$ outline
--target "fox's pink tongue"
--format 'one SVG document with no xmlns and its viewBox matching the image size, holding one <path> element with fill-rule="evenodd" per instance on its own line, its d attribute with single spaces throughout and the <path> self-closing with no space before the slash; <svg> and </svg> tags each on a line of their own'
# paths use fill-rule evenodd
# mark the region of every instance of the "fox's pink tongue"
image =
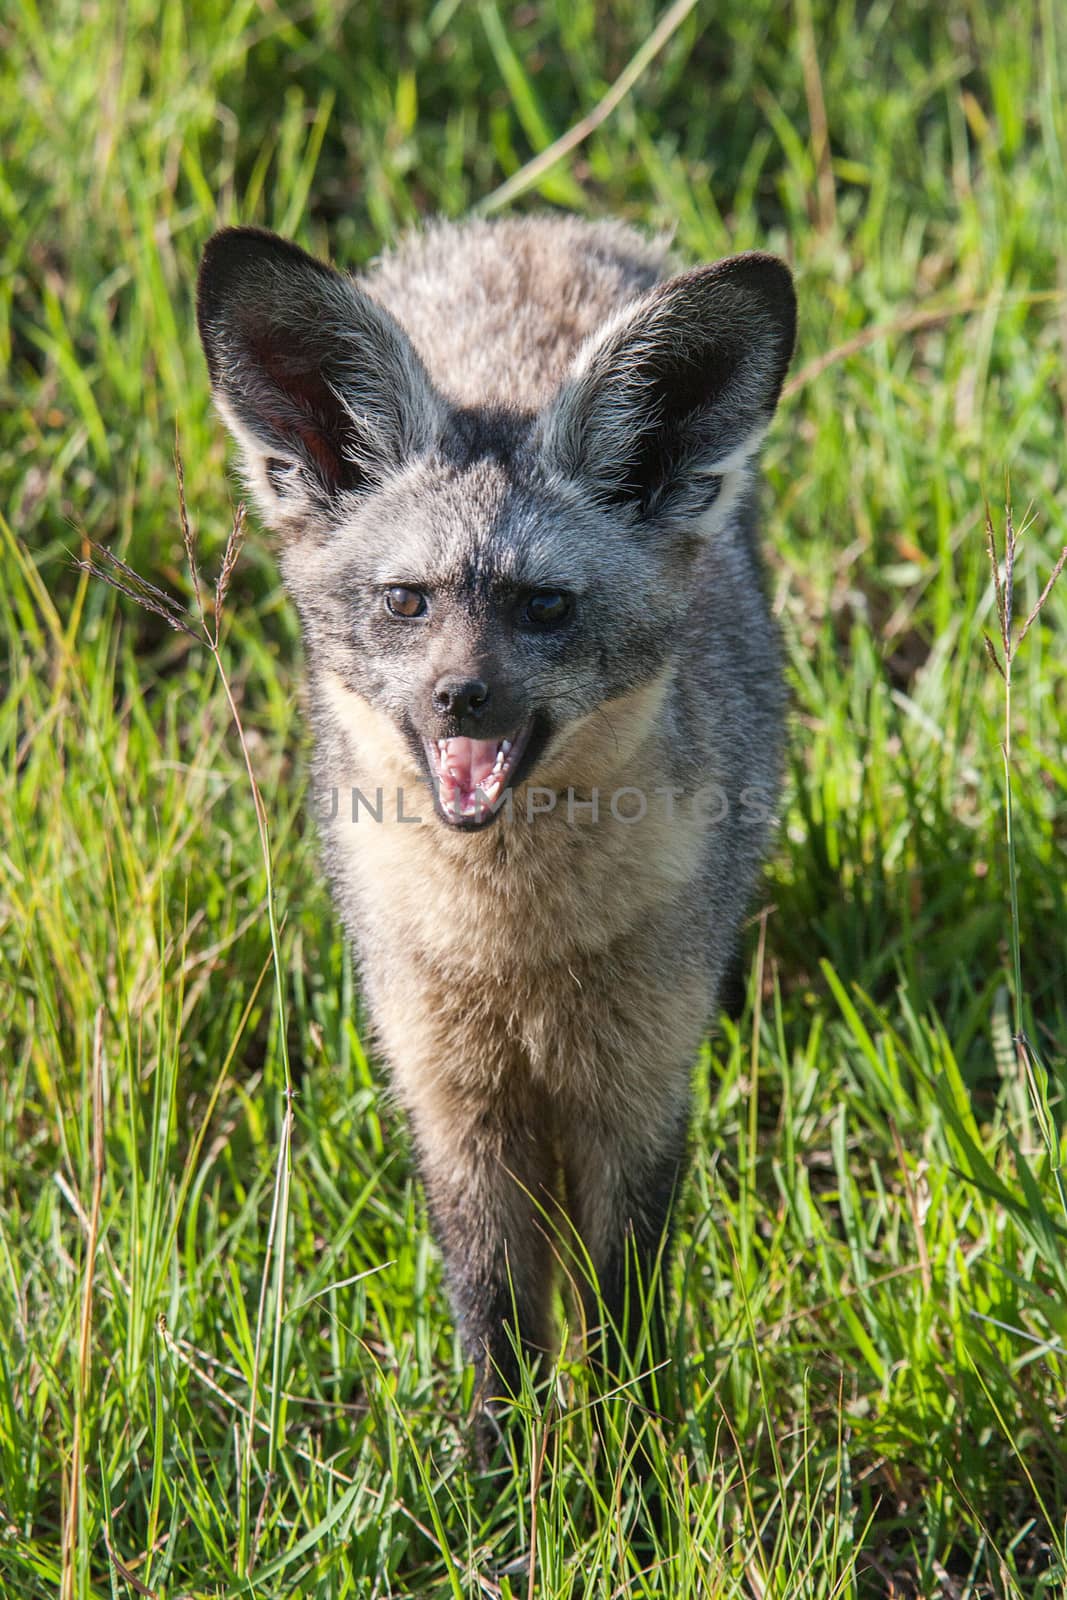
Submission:
<svg viewBox="0 0 1067 1600">
<path fill-rule="evenodd" d="M 459 736 L 444 741 L 444 751 L 441 757 L 442 771 L 447 774 L 464 794 L 470 794 L 486 780 L 493 770 L 499 747 L 498 741 L 475 740 L 467 737 Z"/>
</svg>

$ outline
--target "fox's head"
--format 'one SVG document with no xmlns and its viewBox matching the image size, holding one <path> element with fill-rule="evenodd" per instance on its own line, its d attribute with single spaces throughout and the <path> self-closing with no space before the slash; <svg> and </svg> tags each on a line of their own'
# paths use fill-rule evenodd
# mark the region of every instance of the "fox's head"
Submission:
<svg viewBox="0 0 1067 1600">
<path fill-rule="evenodd" d="M 494 821 L 505 788 L 524 781 L 605 703 L 657 677 L 692 620 L 694 566 L 707 542 L 728 528 L 780 392 L 795 340 L 795 300 L 788 268 L 771 255 L 744 254 L 663 281 L 622 307 L 578 351 L 554 391 L 525 407 L 458 405 L 372 291 L 277 237 L 251 228 L 217 233 L 206 248 L 199 283 L 198 320 L 218 408 L 241 447 L 247 481 L 264 521 L 282 535 L 284 574 L 302 613 L 310 656 L 340 672 L 349 688 L 391 719 L 436 790 L 438 816 L 456 828 L 477 828 Z"/>
</svg>

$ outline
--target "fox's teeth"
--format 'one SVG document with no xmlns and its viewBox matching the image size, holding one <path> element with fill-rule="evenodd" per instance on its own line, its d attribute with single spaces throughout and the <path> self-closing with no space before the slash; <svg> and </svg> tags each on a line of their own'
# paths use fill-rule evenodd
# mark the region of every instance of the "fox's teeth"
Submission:
<svg viewBox="0 0 1067 1600">
<path fill-rule="evenodd" d="M 505 739 L 501 744 L 501 752 L 505 755 L 509 754 L 512 747 L 511 742 Z"/>
</svg>

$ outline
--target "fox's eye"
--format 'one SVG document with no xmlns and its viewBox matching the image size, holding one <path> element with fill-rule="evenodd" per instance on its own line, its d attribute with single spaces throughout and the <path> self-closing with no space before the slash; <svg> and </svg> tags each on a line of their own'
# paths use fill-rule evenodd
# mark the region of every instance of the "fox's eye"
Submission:
<svg viewBox="0 0 1067 1600">
<path fill-rule="evenodd" d="M 524 622 L 534 627 L 545 628 L 558 626 L 568 620 L 573 610 L 573 597 L 562 591 L 543 590 L 533 593 L 527 601 L 523 614 Z"/>
<path fill-rule="evenodd" d="M 418 617 L 424 614 L 427 608 L 426 596 L 419 590 L 403 586 L 393 586 L 386 590 L 385 595 L 386 608 L 394 616 L 406 619 Z"/>
</svg>

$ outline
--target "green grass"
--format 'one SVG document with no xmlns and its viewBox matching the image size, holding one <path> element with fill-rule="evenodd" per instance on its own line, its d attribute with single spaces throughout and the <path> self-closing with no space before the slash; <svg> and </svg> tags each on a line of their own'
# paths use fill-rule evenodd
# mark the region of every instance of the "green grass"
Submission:
<svg viewBox="0 0 1067 1600">
<path fill-rule="evenodd" d="M 723 1022 L 698 1068 L 694 1173 L 680 1205 L 677 1421 L 649 1439 L 667 1509 L 660 1551 L 639 1557 L 625 1539 L 634 1500 L 621 1401 L 597 1402 L 579 1362 L 520 1407 L 508 1469 L 479 1478 L 463 1449 L 470 1376 L 461 1368 L 404 1129 L 361 1042 L 358 996 L 305 816 L 299 641 L 266 540 L 251 535 L 234 579 L 220 649 L 267 812 L 283 966 L 275 973 L 257 812 L 219 667 L 210 652 L 86 578 L 73 563 L 87 534 L 190 603 L 171 455 L 177 426 L 204 571 L 217 570 L 232 517 L 224 448 L 194 335 L 191 294 L 199 248 L 218 221 L 260 221 L 355 267 L 424 214 L 464 215 L 594 107 L 656 27 L 652 0 L 403 5 L 12 1 L 0 20 L 0 621 L 5 645 L 0 835 L 0 1588 L 5 1596 L 612 1596 L 1038 1596 L 1067 1594 L 1067 1225 L 1061 1169 L 1067 1066 L 1067 579 L 1054 589 L 1013 663 L 1010 855 L 1002 755 L 1006 690 L 982 643 L 999 632 L 984 530 L 987 497 L 1001 538 L 1006 478 L 1023 535 L 1014 578 L 1019 621 L 1033 606 L 1067 536 L 1064 447 L 1067 400 L 1067 25 L 1054 0 L 694 5 L 602 126 L 518 199 L 673 227 L 686 260 L 757 245 L 785 252 L 798 272 L 802 328 L 793 386 L 767 446 L 767 539 L 796 705 L 790 779 L 779 845 L 767 877 L 767 942 L 740 1024 Z M 296 1082 L 288 1168 L 284 1044 Z M 288 1209 L 270 1231 L 279 1173 Z"/>
</svg>

